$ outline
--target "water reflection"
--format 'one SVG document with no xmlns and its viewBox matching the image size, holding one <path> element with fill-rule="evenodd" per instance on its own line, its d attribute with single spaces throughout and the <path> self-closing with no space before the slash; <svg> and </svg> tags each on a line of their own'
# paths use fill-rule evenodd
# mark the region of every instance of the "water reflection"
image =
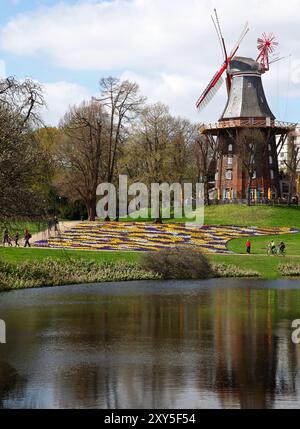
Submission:
<svg viewBox="0 0 300 429">
<path fill-rule="evenodd" d="M 9 363 L 2 361 L 0 361 L 0 409 L 4 408 L 3 400 L 8 397 L 11 392 L 13 391 L 17 384 L 19 382 L 19 386 L 17 390 L 21 390 L 22 382 L 17 372 Z"/>
<path fill-rule="evenodd" d="M 10 370 L 0 365 L 0 385 L 8 387 L 0 389 L 3 407 L 64 408 L 167 408 L 234 407 L 249 408 L 300 407 L 299 380 L 300 347 L 291 342 L 291 321 L 300 317 L 300 289 L 265 288 L 268 284 L 250 282 L 249 287 L 238 287 L 246 284 L 229 281 L 232 287 L 223 287 L 224 283 L 216 282 L 217 288 L 211 282 L 205 283 L 190 282 L 158 284 L 138 284 L 89 286 L 9 293 L 1 295 L 0 314 L 6 321 L 8 332 L 8 344 L 0 349 L 1 357 L 8 363 Z M 13 369 L 24 382 L 14 383 L 8 376 Z"/>
</svg>

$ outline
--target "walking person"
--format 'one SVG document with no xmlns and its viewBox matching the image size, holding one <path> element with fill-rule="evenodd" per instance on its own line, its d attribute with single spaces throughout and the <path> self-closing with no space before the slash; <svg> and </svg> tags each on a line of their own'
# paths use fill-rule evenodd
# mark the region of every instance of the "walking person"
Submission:
<svg viewBox="0 0 300 429">
<path fill-rule="evenodd" d="M 251 243 L 249 239 L 246 244 L 246 248 L 247 254 L 251 254 Z"/>
<path fill-rule="evenodd" d="M 27 247 L 31 247 L 30 240 L 32 237 L 28 230 L 26 228 L 24 236 L 25 243 L 24 245 L 25 249 Z"/>
<path fill-rule="evenodd" d="M 4 248 L 6 244 L 9 244 L 9 233 L 7 227 L 4 231 L 3 240 L 3 242 Z"/>
<path fill-rule="evenodd" d="M 57 216 L 55 216 L 54 221 L 55 233 L 58 234 L 60 230 L 59 224 L 59 220 L 58 220 Z"/>
<path fill-rule="evenodd" d="M 14 242 L 15 240 L 15 247 L 19 247 L 19 242 L 20 236 L 18 231 L 16 231 L 15 237 Z"/>
<path fill-rule="evenodd" d="M 51 218 L 48 222 L 48 237 L 52 236 L 51 235 L 53 224 L 53 222 Z"/>
<path fill-rule="evenodd" d="M 13 247 L 12 241 L 13 241 L 11 237 L 10 236 L 9 234 L 8 237 L 8 245 L 11 247 Z"/>
</svg>

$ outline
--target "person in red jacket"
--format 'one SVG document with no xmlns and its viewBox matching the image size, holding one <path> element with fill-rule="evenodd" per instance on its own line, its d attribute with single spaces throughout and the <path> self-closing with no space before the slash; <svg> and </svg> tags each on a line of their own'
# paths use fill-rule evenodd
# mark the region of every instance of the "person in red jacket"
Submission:
<svg viewBox="0 0 300 429">
<path fill-rule="evenodd" d="M 252 253 L 251 252 L 251 243 L 249 239 L 246 244 L 246 249 L 248 254 Z"/>
</svg>

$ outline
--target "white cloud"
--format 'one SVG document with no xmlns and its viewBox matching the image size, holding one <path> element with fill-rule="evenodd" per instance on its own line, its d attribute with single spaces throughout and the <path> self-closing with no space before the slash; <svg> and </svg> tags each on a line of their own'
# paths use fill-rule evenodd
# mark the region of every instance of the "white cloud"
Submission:
<svg viewBox="0 0 300 429">
<path fill-rule="evenodd" d="M 137 80 L 145 94 L 153 101 L 161 100 L 169 103 L 173 112 L 195 119 L 199 119 L 195 111 L 195 101 L 220 65 L 222 61 L 219 45 L 210 19 L 210 15 L 214 7 L 218 8 L 229 51 L 234 44 L 245 23 L 249 19 L 251 31 L 244 41 L 239 53 L 244 56 L 257 57 L 256 40 L 264 31 L 268 32 L 273 31 L 280 42 L 280 55 L 293 54 L 294 59 L 300 58 L 299 29 L 298 17 L 299 0 L 289 0 L 288 5 L 281 0 L 252 0 L 246 3 L 236 0 L 138 0 L 113 0 L 109 1 L 83 0 L 73 4 L 60 3 L 50 8 L 42 7 L 30 13 L 21 14 L 10 20 L 0 33 L 2 48 L 12 54 L 47 58 L 56 66 L 72 70 L 97 71 L 103 75 L 110 73 L 131 77 Z M 285 97 L 289 76 L 289 71 L 286 62 L 280 68 L 280 73 L 276 72 L 279 66 L 274 65 L 270 73 L 264 77 L 266 93 L 280 92 L 280 97 Z M 217 100 L 201 116 L 202 120 L 217 120 L 223 109 L 226 95 L 224 87 Z M 291 79 L 291 87 L 290 94 L 298 94 L 300 84 Z"/>
<path fill-rule="evenodd" d="M 189 75 L 169 74 L 165 73 L 157 74 L 156 76 L 139 74 L 134 72 L 126 71 L 121 75 L 121 79 L 127 79 L 135 81 L 139 84 L 142 93 L 148 95 L 148 102 L 153 103 L 160 101 L 170 106 L 173 114 L 180 116 L 184 116 L 192 120 L 197 121 L 201 120 L 204 121 L 214 118 L 216 121 L 220 117 L 223 109 L 226 103 L 225 87 L 216 95 L 216 103 L 209 104 L 206 109 L 201 114 L 201 119 L 195 107 L 195 95 L 200 95 L 207 82 L 201 80 Z"/>
<path fill-rule="evenodd" d="M 49 83 L 43 84 L 47 106 L 42 113 L 43 118 L 44 122 L 48 125 L 57 125 L 59 121 L 66 112 L 69 106 L 77 104 L 77 105 L 85 99 L 88 99 L 92 96 L 86 88 L 76 84 L 62 81 L 63 82 Z"/>
</svg>

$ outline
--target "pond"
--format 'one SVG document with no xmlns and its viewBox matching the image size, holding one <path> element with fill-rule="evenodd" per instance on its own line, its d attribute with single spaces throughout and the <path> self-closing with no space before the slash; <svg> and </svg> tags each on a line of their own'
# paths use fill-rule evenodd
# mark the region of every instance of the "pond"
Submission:
<svg viewBox="0 0 300 429">
<path fill-rule="evenodd" d="M 0 319 L 5 320 L 7 327 L 7 344 L 0 344 L 0 408 L 148 408 L 152 409 L 205 408 L 300 408 L 300 345 L 292 343 L 292 321 L 300 318 L 300 281 L 272 281 L 219 279 L 206 281 L 170 281 L 115 283 L 61 287 L 3 293 L 0 297 Z"/>
</svg>

